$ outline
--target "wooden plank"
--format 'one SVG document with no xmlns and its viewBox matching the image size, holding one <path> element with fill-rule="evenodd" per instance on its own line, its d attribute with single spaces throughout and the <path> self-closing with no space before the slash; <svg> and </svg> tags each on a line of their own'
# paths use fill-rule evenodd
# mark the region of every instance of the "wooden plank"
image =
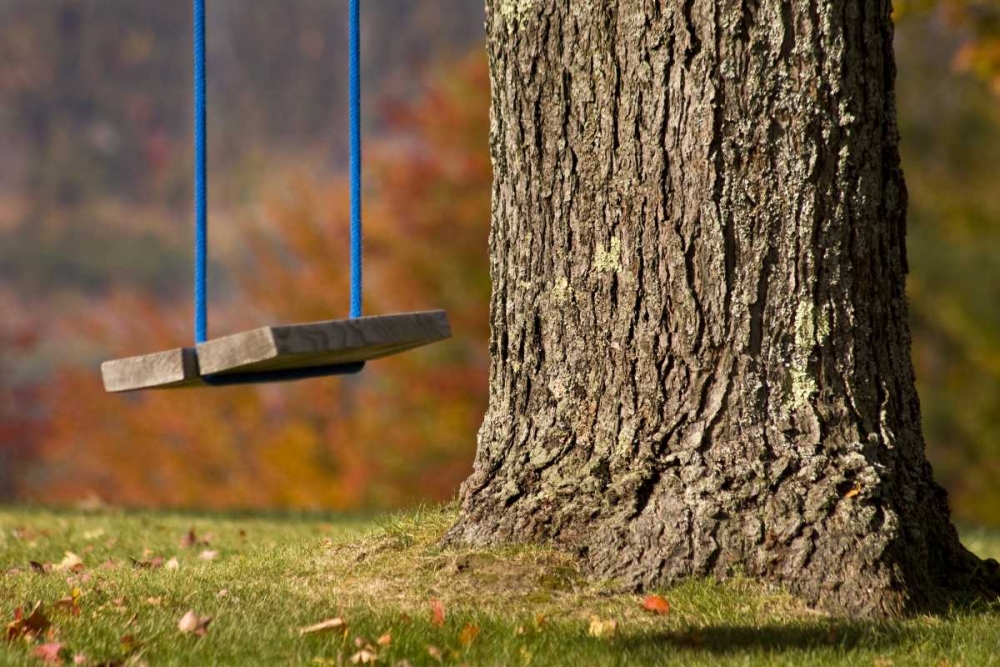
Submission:
<svg viewBox="0 0 1000 667">
<path fill-rule="evenodd" d="M 196 352 L 194 348 L 177 348 L 170 350 L 151 354 L 104 362 L 101 367 L 105 390 L 110 393 L 126 392 L 154 388 L 176 388 L 201 385 Z"/>
<path fill-rule="evenodd" d="M 222 375 L 317 367 L 368 361 L 451 338 L 450 324 L 444 311 L 429 311 L 286 326 L 266 327 L 217 339 L 198 345 L 197 353 L 202 375 Z"/>
</svg>

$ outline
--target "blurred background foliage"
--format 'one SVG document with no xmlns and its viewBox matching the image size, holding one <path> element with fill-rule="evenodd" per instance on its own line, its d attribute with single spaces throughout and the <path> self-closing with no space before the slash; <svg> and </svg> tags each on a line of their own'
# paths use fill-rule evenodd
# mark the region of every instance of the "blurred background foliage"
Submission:
<svg viewBox="0 0 1000 667">
<path fill-rule="evenodd" d="M 120 396 L 104 395 L 96 365 L 104 358 L 175 346 L 190 338 L 190 3 L 125 0 L 0 0 L 0 489 L 0 500 L 45 503 L 104 502 L 140 506 L 381 509 L 452 497 L 470 467 L 486 397 L 489 282 L 487 252 L 491 181 L 487 142 L 489 86 L 482 46 L 482 3 L 465 0 L 381 0 L 364 4 L 367 261 L 367 309 L 372 312 L 443 307 L 449 310 L 457 337 L 449 343 L 372 364 L 362 376 L 281 386 Z M 996 0 L 896 0 L 900 123 L 911 202 L 909 243 L 915 356 L 930 456 L 961 520 L 1000 523 L 1000 226 L 1000 4 Z M 341 0 L 214 0 L 210 4 L 212 231 L 212 331 L 218 334 L 267 322 L 325 319 L 346 313 L 347 247 L 345 1 Z"/>
</svg>

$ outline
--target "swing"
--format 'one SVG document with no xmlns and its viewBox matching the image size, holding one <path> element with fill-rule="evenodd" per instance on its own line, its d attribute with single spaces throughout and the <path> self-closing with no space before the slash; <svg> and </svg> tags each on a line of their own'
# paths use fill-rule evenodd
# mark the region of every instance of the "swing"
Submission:
<svg viewBox="0 0 1000 667">
<path fill-rule="evenodd" d="M 207 112 L 205 47 L 205 0 L 194 0 L 195 194 L 196 205 L 195 278 L 195 345 L 102 363 L 102 374 L 106 392 L 113 393 L 150 389 L 271 383 L 359 373 L 367 362 L 450 338 L 451 330 L 446 313 L 440 310 L 369 317 L 362 317 L 362 221 L 361 217 L 360 34 L 359 0 L 350 0 L 349 17 L 350 87 L 350 153 L 351 209 L 350 254 L 351 286 L 349 319 L 284 326 L 270 326 L 210 340 L 207 335 Z"/>
</svg>

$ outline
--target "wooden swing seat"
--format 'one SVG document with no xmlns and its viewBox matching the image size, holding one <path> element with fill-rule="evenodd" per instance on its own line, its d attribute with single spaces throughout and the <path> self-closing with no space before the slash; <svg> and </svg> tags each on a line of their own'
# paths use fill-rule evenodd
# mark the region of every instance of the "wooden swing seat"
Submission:
<svg viewBox="0 0 1000 667">
<path fill-rule="evenodd" d="M 429 311 L 284 326 L 268 326 L 207 341 L 192 348 L 179 348 L 140 356 L 109 361 L 101 364 L 105 391 L 114 393 L 144 390 L 275 382 L 359 372 L 366 362 L 437 342 L 452 337 L 449 321 L 444 311 Z"/>
</svg>

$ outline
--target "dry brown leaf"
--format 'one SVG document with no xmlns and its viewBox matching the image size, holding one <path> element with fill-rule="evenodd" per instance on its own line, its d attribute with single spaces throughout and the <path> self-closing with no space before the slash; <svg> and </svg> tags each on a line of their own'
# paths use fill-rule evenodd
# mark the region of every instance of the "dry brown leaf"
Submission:
<svg viewBox="0 0 1000 667">
<path fill-rule="evenodd" d="M 467 647 L 471 646 L 480 633 L 480 628 L 476 625 L 470 623 L 463 628 L 459 635 L 459 641 L 462 646 Z"/>
<path fill-rule="evenodd" d="M 218 552 L 213 550 L 205 550 L 200 553 L 199 558 L 206 561 L 211 561 L 215 560 L 218 556 Z"/>
<path fill-rule="evenodd" d="M 446 613 L 442 602 L 436 598 L 432 598 L 430 602 L 431 606 L 431 623 L 437 626 L 444 626 L 446 619 Z"/>
<path fill-rule="evenodd" d="M 193 548 L 198 542 L 197 536 L 194 528 L 193 527 L 179 540 L 179 546 L 182 548 Z"/>
<path fill-rule="evenodd" d="M 46 566 L 39 562 L 35 561 L 30 561 L 29 564 L 32 571 L 38 574 L 43 574 L 47 573 Z M 51 568 L 51 566 L 48 567 Z"/>
<path fill-rule="evenodd" d="M 167 561 L 164 566 L 167 570 L 175 571 L 179 569 L 180 565 L 178 560 L 175 556 Z"/>
<path fill-rule="evenodd" d="M 143 560 L 138 560 L 130 557 L 130 559 L 135 569 L 158 569 L 164 566 L 164 559 L 161 557 L 149 557 L 151 554 L 144 553 Z"/>
<path fill-rule="evenodd" d="M 380 646 L 388 646 L 390 643 L 391 645 L 392 637 L 391 633 L 386 633 L 378 638 L 377 643 Z"/>
<path fill-rule="evenodd" d="M 193 611 L 189 611 L 182 616 L 178 623 L 178 630 L 183 634 L 194 634 L 198 636 L 203 636 L 207 633 L 207 629 L 212 620 L 212 616 L 200 616 Z"/>
<path fill-rule="evenodd" d="M 618 624 L 616 620 L 603 620 L 598 617 L 594 616 L 591 620 L 589 628 L 589 635 L 598 638 L 612 638 L 617 634 Z"/>
<path fill-rule="evenodd" d="M 644 599 L 642 605 L 644 610 L 657 614 L 664 615 L 670 613 L 670 604 L 666 599 L 658 595 L 647 595 Z"/>
<path fill-rule="evenodd" d="M 299 636 L 310 634 L 340 630 L 346 632 L 347 624 L 345 620 L 339 617 L 336 617 L 299 629 Z"/>
<path fill-rule="evenodd" d="M 859 495 L 861 491 L 858 487 L 853 487 L 843 496 L 847 499 L 853 498 Z"/>
<path fill-rule="evenodd" d="M 53 606 L 58 609 L 66 612 L 77 617 L 81 612 L 79 604 L 79 600 L 81 596 L 81 592 L 78 588 L 74 588 L 70 597 L 65 597 L 56 601 Z"/>
<path fill-rule="evenodd" d="M 373 652 L 363 648 L 362 650 L 354 654 L 350 659 L 352 664 L 374 664 L 377 660 L 377 655 Z"/>
<path fill-rule="evenodd" d="M 127 654 L 133 653 L 139 650 L 144 645 L 134 636 L 136 635 L 128 634 L 119 638 L 119 643 L 123 651 Z"/>
<path fill-rule="evenodd" d="M 45 615 L 43 611 L 41 602 L 37 602 L 30 613 L 26 614 L 22 607 L 15 610 L 14 620 L 8 623 L 6 630 L 6 638 L 11 641 L 23 637 L 31 638 L 38 637 L 51 627 L 51 623 Z"/>
<path fill-rule="evenodd" d="M 79 556 L 71 552 L 67 551 L 63 560 L 52 568 L 55 570 L 61 572 L 75 570 L 83 567 L 83 561 Z"/>
</svg>

